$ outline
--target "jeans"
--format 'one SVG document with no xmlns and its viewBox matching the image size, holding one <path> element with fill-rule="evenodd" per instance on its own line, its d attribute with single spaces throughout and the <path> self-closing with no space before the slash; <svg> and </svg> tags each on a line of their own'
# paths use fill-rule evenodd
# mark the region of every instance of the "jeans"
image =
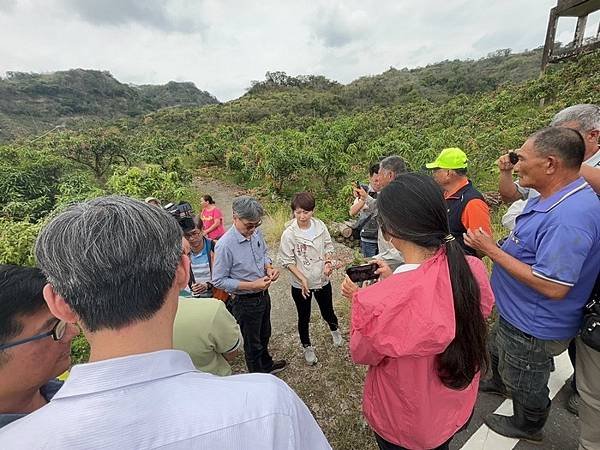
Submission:
<svg viewBox="0 0 600 450">
<path fill-rule="evenodd" d="M 308 298 L 302 297 L 302 290 L 298 288 L 292 287 L 291 290 L 292 297 L 295 303 L 298 314 L 298 331 L 302 345 L 306 347 L 311 345 L 309 334 L 309 326 L 311 311 L 312 296 L 314 296 L 320 310 L 322 318 L 327 322 L 331 331 L 338 330 L 338 320 L 333 309 L 332 296 L 332 291 L 331 282 L 319 289 L 311 290 Z"/>
<path fill-rule="evenodd" d="M 248 372 L 269 372 L 273 364 L 273 360 L 268 351 L 268 345 L 271 334 L 270 312 L 271 308 L 270 296 L 266 291 L 261 297 L 241 298 L 237 296 L 230 300 L 232 312 L 240 327 L 244 342 L 244 346 L 245 358 Z"/>
<path fill-rule="evenodd" d="M 379 253 L 378 244 L 376 243 L 366 242 L 362 240 L 360 242 L 361 247 L 361 251 L 364 257 L 368 258 L 373 257 Z"/>
<path fill-rule="evenodd" d="M 497 367 L 492 367 L 500 376 L 501 381 L 511 394 L 514 401 L 531 410 L 543 410 L 549 407 L 550 403 L 548 382 L 553 364 L 553 357 L 558 355 L 567 349 L 570 340 L 543 340 L 532 336 L 516 328 L 500 316 L 494 331 L 490 337 L 490 348 L 493 363 L 497 362 Z M 491 340 L 495 338 L 495 343 Z"/>
</svg>

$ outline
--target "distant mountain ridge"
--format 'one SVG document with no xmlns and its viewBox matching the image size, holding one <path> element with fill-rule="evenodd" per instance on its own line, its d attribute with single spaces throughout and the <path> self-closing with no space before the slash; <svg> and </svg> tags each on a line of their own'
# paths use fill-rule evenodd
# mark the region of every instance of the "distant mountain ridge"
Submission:
<svg viewBox="0 0 600 450">
<path fill-rule="evenodd" d="M 170 107 L 184 107 L 201 121 L 227 121 L 232 124 L 245 122 L 256 123 L 268 117 L 329 117 L 380 107 L 423 101 L 442 104 L 457 95 L 481 94 L 493 91 L 505 83 L 517 84 L 538 77 L 542 48 L 529 51 L 514 53 L 509 49 L 500 49 L 478 60 L 447 60 L 422 67 L 397 69 L 393 67 L 380 74 L 361 77 L 345 85 L 320 75 L 304 75 L 292 76 L 280 71 L 267 72 L 264 81 L 251 81 L 251 86 L 243 96 L 227 103 L 225 108 L 196 108 L 207 105 L 220 105 L 219 101 L 209 93 L 200 90 L 191 82 L 170 82 L 164 85 L 129 85 L 121 83 L 106 71 L 76 69 L 46 74 L 32 74 L 8 71 L 7 78 L 0 79 L 0 142 L 34 134 L 40 134 L 64 122 L 69 128 L 79 128 L 89 123 L 112 121 L 124 117 L 136 117 Z"/>
<path fill-rule="evenodd" d="M 217 99 L 208 92 L 200 90 L 191 82 L 170 82 L 164 85 L 128 85 L 120 82 L 107 71 L 73 69 L 71 70 L 40 74 L 17 72 L 7 72 L 7 78 L 0 78 L 0 141 L 7 141 L 23 136 L 42 132 L 62 123 L 72 124 L 83 119 L 87 121 L 102 121 L 141 115 L 167 107 L 182 106 L 189 107 L 220 103 Z"/>
<path fill-rule="evenodd" d="M 362 109 L 377 106 L 385 106 L 422 99 L 438 103 L 443 102 L 456 95 L 490 92 L 505 83 L 517 84 L 538 77 L 540 70 L 542 47 L 514 54 L 510 49 L 500 49 L 476 60 L 447 60 L 411 69 L 406 68 L 398 69 L 391 67 L 382 74 L 363 76 L 345 85 L 321 76 L 307 75 L 291 76 L 283 72 L 267 72 L 264 81 L 252 81 L 251 86 L 241 100 L 247 97 L 263 97 L 276 92 L 291 92 L 308 91 L 328 93 L 336 96 L 339 102 L 349 109 Z"/>
</svg>

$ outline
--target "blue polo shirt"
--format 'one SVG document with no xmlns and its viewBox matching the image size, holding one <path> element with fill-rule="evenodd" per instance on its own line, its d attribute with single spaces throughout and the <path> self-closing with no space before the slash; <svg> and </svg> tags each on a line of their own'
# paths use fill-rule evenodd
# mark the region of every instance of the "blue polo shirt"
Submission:
<svg viewBox="0 0 600 450">
<path fill-rule="evenodd" d="M 549 340 L 569 339 L 575 336 L 582 322 L 583 308 L 589 297 L 600 268 L 600 200 L 582 177 L 545 199 L 539 197 L 529 200 L 522 214 L 517 217 L 515 228 L 501 248 L 520 261 L 532 267 L 534 275 L 547 280 L 571 287 L 566 296 L 560 300 L 551 299 L 515 279 L 504 269 L 496 264 L 492 270 L 491 282 L 500 316 L 517 328 L 540 339 Z"/>
</svg>

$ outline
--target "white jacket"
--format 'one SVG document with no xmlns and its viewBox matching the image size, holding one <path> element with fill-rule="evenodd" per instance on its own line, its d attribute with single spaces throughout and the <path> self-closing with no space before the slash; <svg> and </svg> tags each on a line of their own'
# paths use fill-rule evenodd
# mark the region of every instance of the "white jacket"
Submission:
<svg viewBox="0 0 600 450">
<path fill-rule="evenodd" d="M 315 236 L 313 240 L 307 239 L 298 226 L 296 219 L 292 220 L 282 234 L 278 256 L 278 260 L 281 265 L 286 268 L 291 265 L 295 265 L 304 275 L 307 279 L 309 289 L 320 289 L 328 283 L 329 279 L 323 274 L 326 255 L 334 252 L 334 247 L 329 233 L 324 223 L 320 220 L 313 217 L 311 220 L 315 228 Z M 292 285 L 297 288 L 301 288 L 300 282 L 294 275 L 290 273 Z"/>
</svg>

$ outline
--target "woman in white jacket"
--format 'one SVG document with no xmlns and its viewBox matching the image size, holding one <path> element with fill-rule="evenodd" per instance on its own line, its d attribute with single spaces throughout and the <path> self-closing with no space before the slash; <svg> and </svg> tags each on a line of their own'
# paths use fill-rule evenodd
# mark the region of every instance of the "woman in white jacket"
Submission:
<svg viewBox="0 0 600 450">
<path fill-rule="evenodd" d="M 329 278 L 333 269 L 333 264 L 330 258 L 334 250 L 330 234 L 322 221 L 313 217 L 315 202 L 314 196 L 307 192 L 301 192 L 294 196 L 291 203 L 291 207 L 294 217 L 282 234 L 278 258 L 281 265 L 289 270 L 291 274 L 291 293 L 298 312 L 298 330 L 303 349 L 306 362 L 311 365 L 315 364 L 317 360 L 314 349 L 311 344 L 309 334 L 309 326 L 311 311 L 311 301 L 313 294 L 319 307 L 322 316 L 329 326 L 335 347 L 343 345 L 343 339 L 338 328 L 338 320 L 333 309 L 331 284 Z"/>
</svg>

